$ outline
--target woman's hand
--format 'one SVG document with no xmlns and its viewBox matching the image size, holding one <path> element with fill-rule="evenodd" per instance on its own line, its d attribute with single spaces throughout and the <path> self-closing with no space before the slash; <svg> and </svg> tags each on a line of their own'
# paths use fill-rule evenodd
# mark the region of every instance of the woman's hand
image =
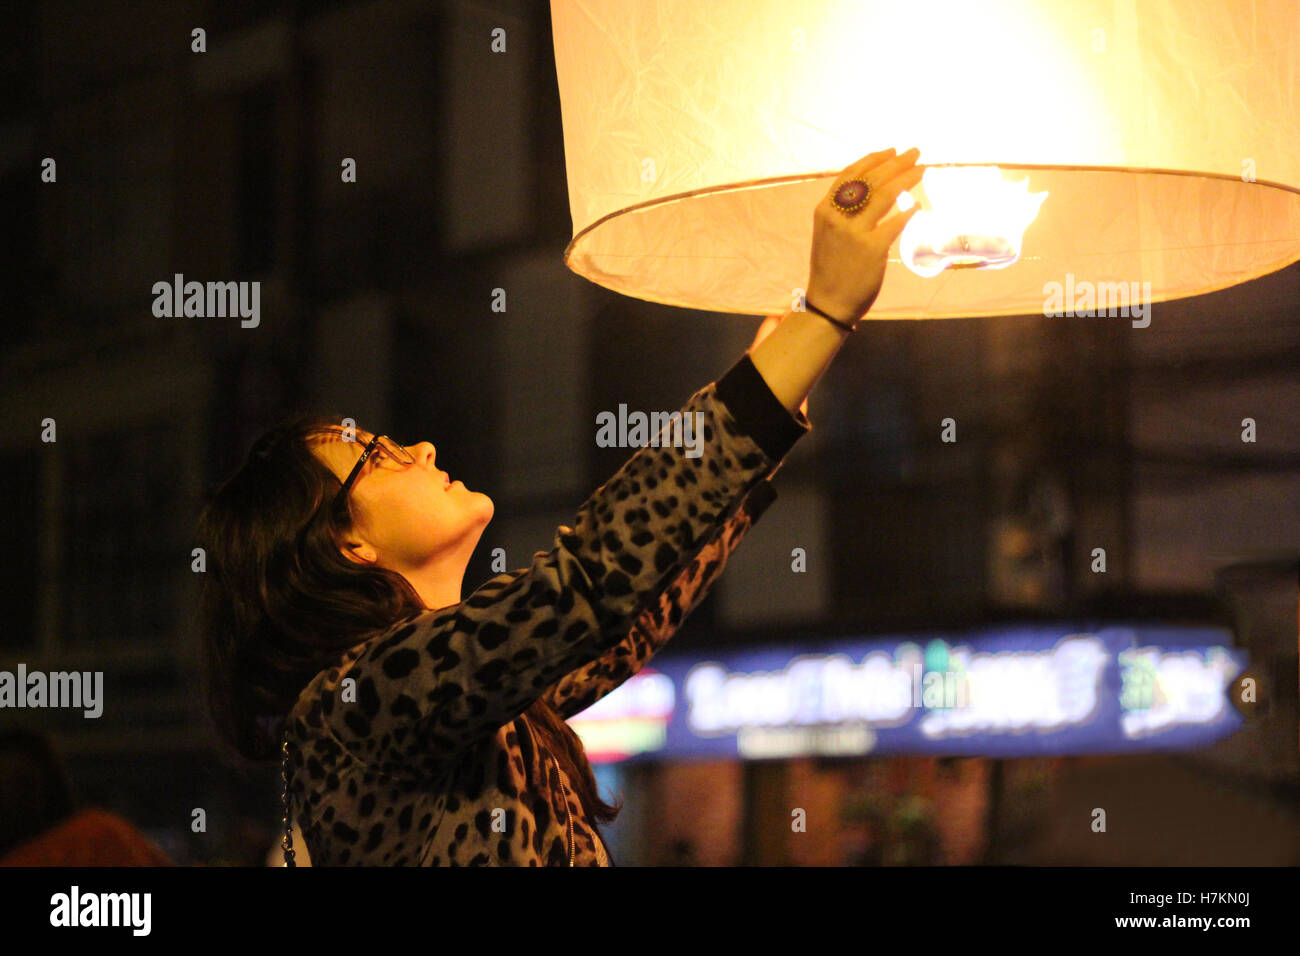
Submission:
<svg viewBox="0 0 1300 956">
<path fill-rule="evenodd" d="M 785 315 L 768 315 L 760 325 L 753 342 L 750 347 L 751 351 L 782 323 Z M 800 412 L 807 417 L 807 400 L 805 396 L 799 407 Z"/>
<path fill-rule="evenodd" d="M 837 319 L 849 322 L 857 320 L 870 309 L 880 290 L 890 247 L 918 207 L 880 222 L 893 206 L 900 193 L 917 185 L 924 172 L 915 165 L 920 149 L 914 148 L 898 156 L 892 149 L 871 154 L 846 167 L 815 209 L 810 274 L 804 299 Z M 863 179 L 870 187 L 867 205 L 848 215 L 834 206 L 831 199 L 838 187 L 849 179 Z"/>
<path fill-rule="evenodd" d="M 811 273 L 805 292 L 806 302 L 844 322 L 858 319 L 871 307 L 880 291 L 889 249 L 917 207 L 881 222 L 901 192 L 920 183 L 922 171 L 915 166 L 920 150 L 912 149 L 898 157 L 893 149 L 868 155 L 845 169 L 815 210 Z M 807 397 L 848 336 L 810 311 L 802 310 L 765 318 L 749 351 L 754 367 L 784 408 L 791 413 L 807 414 Z M 866 181 L 870 189 L 869 201 L 853 215 L 844 214 L 830 203 L 839 184 L 856 177 Z"/>
</svg>

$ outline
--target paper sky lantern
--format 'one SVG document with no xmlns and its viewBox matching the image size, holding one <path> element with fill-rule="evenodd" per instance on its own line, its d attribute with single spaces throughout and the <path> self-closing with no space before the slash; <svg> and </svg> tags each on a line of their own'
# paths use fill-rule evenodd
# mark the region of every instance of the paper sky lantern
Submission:
<svg viewBox="0 0 1300 956">
<path fill-rule="evenodd" d="M 813 209 L 848 163 L 879 148 L 920 146 L 927 177 L 913 192 L 922 206 L 895 247 L 873 317 L 926 318 L 1042 313 L 1051 286 L 1122 283 L 1150 303 L 1208 292 L 1276 271 L 1300 257 L 1300 0 L 987 0 L 908 3 L 859 0 L 552 0 L 551 9 L 574 234 L 565 264 L 593 282 L 630 296 L 676 306 L 753 315 L 785 312 L 808 281 Z"/>
</svg>

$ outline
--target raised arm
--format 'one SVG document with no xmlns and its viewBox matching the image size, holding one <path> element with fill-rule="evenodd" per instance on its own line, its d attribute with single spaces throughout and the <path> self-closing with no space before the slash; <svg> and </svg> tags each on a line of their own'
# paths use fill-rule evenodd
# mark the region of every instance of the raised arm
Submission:
<svg viewBox="0 0 1300 956">
<path fill-rule="evenodd" d="M 864 157 L 845 169 L 815 209 L 810 272 L 804 301 L 840 322 L 855 323 L 871 308 L 882 286 L 889 248 L 918 208 L 886 218 L 901 192 L 919 183 L 922 172 L 915 164 L 920 152 L 914 149 L 896 156 L 892 149 Z M 793 413 L 827 369 L 850 332 L 814 312 L 792 310 L 786 313 L 779 326 L 750 352 L 754 366 L 783 407 Z M 871 190 L 866 205 L 850 215 L 834 207 L 831 198 L 840 182 L 856 178 L 867 182 Z"/>
<path fill-rule="evenodd" d="M 640 671 L 676 632 L 708 593 L 725 568 L 731 555 L 749 530 L 776 497 L 770 481 L 763 481 L 750 492 L 743 505 L 719 529 L 693 560 L 661 594 L 658 600 L 644 610 L 621 642 L 595 660 L 566 675 L 546 692 L 547 699 L 566 720 L 581 713 Z"/>
<path fill-rule="evenodd" d="M 693 394 L 680 411 L 702 414 L 702 454 L 690 458 L 688 444 L 643 447 L 581 506 L 572 525 L 558 527 L 550 551 L 537 551 L 529 568 L 496 575 L 454 607 L 417 614 L 372 640 L 339 677 L 356 679 L 355 703 L 323 690 L 319 710 L 340 744 L 354 756 L 386 773 L 409 768 L 428 774 L 524 711 L 547 688 L 626 638 L 634 622 L 687 567 L 811 425 L 781 407 L 745 355 L 722 378 Z"/>
<path fill-rule="evenodd" d="M 687 458 L 684 444 L 642 448 L 581 506 L 573 526 L 559 526 L 549 551 L 537 552 L 529 569 L 496 575 L 457 606 L 412 616 L 366 646 L 339 676 L 356 678 L 356 702 L 344 702 L 325 689 L 311 712 L 327 722 L 338 742 L 356 757 L 384 772 L 431 772 L 521 713 L 552 685 L 625 640 L 640 617 L 691 564 L 759 483 L 769 478 L 796 440 L 812 427 L 798 408 L 849 334 L 834 323 L 855 321 L 874 301 L 882 281 L 888 250 L 911 213 L 880 221 L 903 189 L 919 182 L 915 150 L 895 157 L 892 150 L 862 158 L 837 179 L 862 178 L 872 188 L 868 204 L 850 216 L 832 207 L 829 192 L 815 210 L 811 271 L 806 300 L 833 320 L 802 311 L 789 312 L 780 326 L 717 381 L 691 395 L 681 412 L 703 415 L 703 455 Z"/>
</svg>

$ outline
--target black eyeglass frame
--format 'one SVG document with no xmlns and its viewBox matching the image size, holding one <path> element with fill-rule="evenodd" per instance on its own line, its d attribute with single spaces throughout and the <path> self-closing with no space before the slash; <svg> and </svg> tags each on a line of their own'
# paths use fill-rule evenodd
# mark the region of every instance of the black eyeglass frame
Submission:
<svg viewBox="0 0 1300 956">
<path fill-rule="evenodd" d="M 403 465 L 415 464 L 415 460 L 403 447 L 388 436 L 376 434 L 367 444 L 347 478 L 342 485 L 334 500 L 333 505 L 337 509 L 342 505 L 364 466 L 376 449 L 380 447 L 380 442 L 386 440 L 382 446 L 382 451 Z"/>
</svg>

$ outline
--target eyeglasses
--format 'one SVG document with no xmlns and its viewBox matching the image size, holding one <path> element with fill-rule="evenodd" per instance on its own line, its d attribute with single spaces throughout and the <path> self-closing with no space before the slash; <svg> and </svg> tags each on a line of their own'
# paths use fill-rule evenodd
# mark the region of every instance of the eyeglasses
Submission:
<svg viewBox="0 0 1300 956">
<path fill-rule="evenodd" d="M 366 446 L 334 500 L 334 507 L 339 508 L 346 498 L 350 489 L 356 481 L 366 463 L 373 455 L 378 466 L 387 461 L 394 463 L 399 469 L 416 463 L 416 459 L 402 446 L 387 436 L 375 435 Z"/>
</svg>

